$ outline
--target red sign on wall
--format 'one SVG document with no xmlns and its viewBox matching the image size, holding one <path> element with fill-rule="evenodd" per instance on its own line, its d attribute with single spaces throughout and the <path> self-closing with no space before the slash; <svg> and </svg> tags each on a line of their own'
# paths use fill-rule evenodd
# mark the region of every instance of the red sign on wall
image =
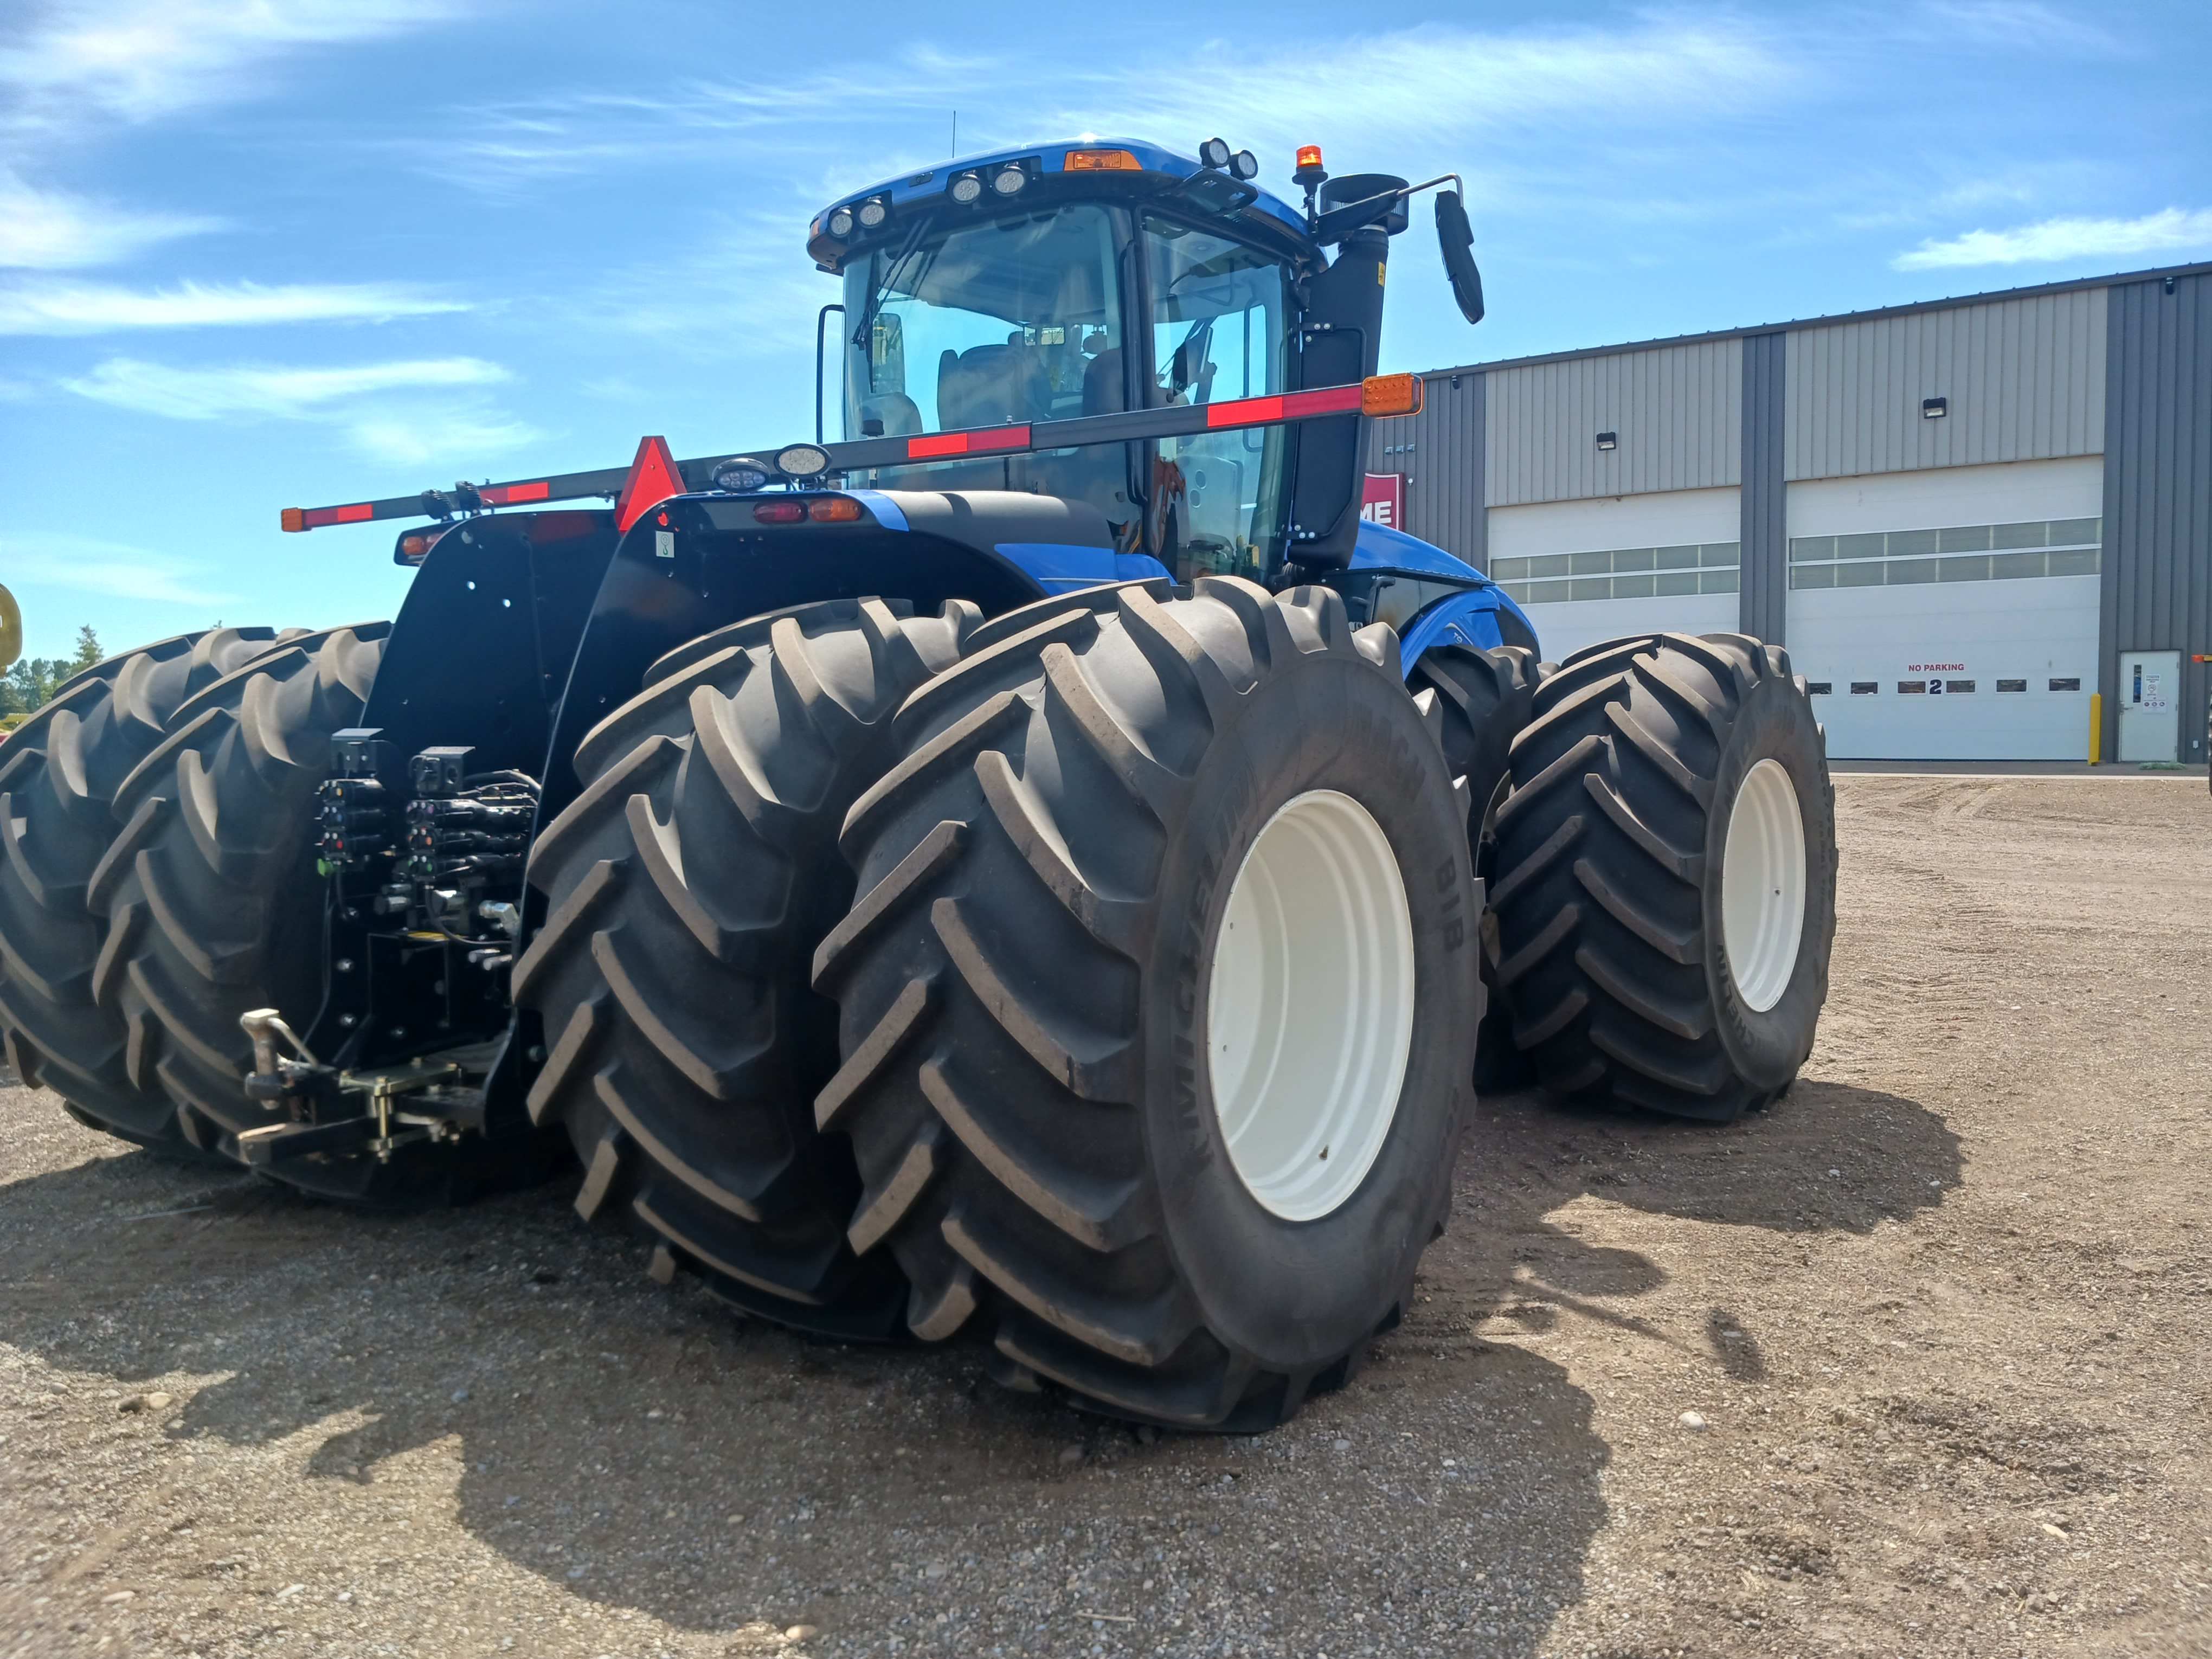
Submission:
<svg viewBox="0 0 2212 1659">
<path fill-rule="evenodd" d="M 1379 474 L 1367 473 L 1364 478 L 1361 518 L 1397 529 L 1403 529 L 1405 476 L 1395 473 Z"/>
</svg>

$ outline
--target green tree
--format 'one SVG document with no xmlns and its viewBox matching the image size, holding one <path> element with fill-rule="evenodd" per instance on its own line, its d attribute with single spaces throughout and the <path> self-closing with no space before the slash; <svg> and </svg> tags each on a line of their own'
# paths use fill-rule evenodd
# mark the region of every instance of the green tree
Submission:
<svg viewBox="0 0 2212 1659">
<path fill-rule="evenodd" d="M 0 720 L 27 715 L 46 704 L 62 684 L 104 659 L 94 629 L 88 624 L 80 627 L 76 653 L 70 659 L 21 659 L 0 677 Z"/>
</svg>

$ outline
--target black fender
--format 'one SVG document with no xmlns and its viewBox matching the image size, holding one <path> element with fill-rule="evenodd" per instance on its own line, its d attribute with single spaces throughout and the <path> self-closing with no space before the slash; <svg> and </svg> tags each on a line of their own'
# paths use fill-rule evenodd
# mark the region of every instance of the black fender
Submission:
<svg viewBox="0 0 2212 1659">
<path fill-rule="evenodd" d="M 549 822 L 573 799 L 578 787 L 571 760 L 584 734 L 639 690 L 644 672 L 659 657 L 696 637 L 749 617 L 827 599 L 873 597 L 908 599 L 918 612 L 933 612 L 947 598 L 968 598 L 990 617 L 1046 596 L 1047 588 L 997 548 L 1001 544 L 1109 541 L 1101 514 L 1059 499 L 1001 491 L 941 493 L 855 491 L 834 495 L 690 495 L 672 498 L 640 517 L 614 550 L 585 625 L 543 761 L 540 825 Z M 851 521 L 763 524 L 756 509 L 830 499 L 859 501 L 862 516 Z"/>
</svg>

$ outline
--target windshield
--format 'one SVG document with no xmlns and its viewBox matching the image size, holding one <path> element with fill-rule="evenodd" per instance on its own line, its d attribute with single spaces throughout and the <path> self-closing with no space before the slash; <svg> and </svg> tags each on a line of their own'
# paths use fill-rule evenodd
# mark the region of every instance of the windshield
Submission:
<svg viewBox="0 0 2212 1659">
<path fill-rule="evenodd" d="M 847 322 L 844 436 L 892 436 L 1114 412 L 1127 406 L 1114 219 L 1108 208 L 1076 205 L 1020 218 L 965 225 L 904 249 L 883 249 L 847 268 L 844 300 Z M 1123 447 L 1117 444 L 930 467 L 881 469 L 877 483 L 920 489 L 1018 489 L 1095 501 L 1114 524 L 1130 520 Z"/>
</svg>

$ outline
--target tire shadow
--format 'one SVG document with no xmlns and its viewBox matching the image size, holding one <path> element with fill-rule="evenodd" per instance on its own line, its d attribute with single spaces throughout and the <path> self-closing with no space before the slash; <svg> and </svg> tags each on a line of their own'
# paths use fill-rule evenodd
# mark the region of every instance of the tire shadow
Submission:
<svg viewBox="0 0 2212 1659">
<path fill-rule="evenodd" d="M 642 1243 L 575 1222 L 565 1182 L 413 1218 L 347 1212 L 259 1182 L 161 1163 L 64 1125 L 52 1097 L 0 1090 L 0 1136 L 40 1118 L 38 1168 L 0 1187 L 0 1338 L 52 1366 L 131 1388 L 197 1376 L 161 1431 L 204 1456 L 283 1442 L 295 1456 L 252 1462 L 276 1510 L 300 1492 L 336 1531 L 316 1544 L 333 1559 L 384 1548 L 368 1532 L 349 1538 L 343 1492 L 426 1447 L 453 1461 L 452 1519 L 429 1504 L 417 1528 L 457 1528 L 526 1571 L 547 1609 L 572 1596 L 737 1644 L 730 1651 L 806 1651 L 805 1626 L 865 1653 L 927 1646 L 1060 1652 L 1220 1652 L 1261 1643 L 1302 1653 L 1535 1653 L 1556 1611 L 1579 1600 L 1589 1542 L 1607 1518 L 1591 1397 L 1541 1354 L 1468 1334 L 1492 1313 L 1535 1331 L 1571 1310 L 1650 1293 L 1665 1275 L 1636 1251 L 1588 1248 L 1544 1218 L 1578 1194 L 1779 1233 L 1866 1226 L 1938 1199 L 1957 1176 L 1957 1143 L 1929 1113 L 1898 1098 L 1812 1084 L 1769 1113 L 1719 1130 L 1577 1115 L 1522 1095 L 1486 1101 L 1463 1152 L 1453 1230 L 1424 1260 L 1422 1297 L 1354 1380 L 1268 1436 L 1156 1435 L 990 1384 L 977 1349 L 869 1350 L 814 1342 L 736 1316 L 690 1284 L 651 1285 Z M 1729 1375 L 1757 1375 L 1758 1338 L 1717 1306 L 1706 1333 Z M 434 1614 L 443 1578 L 381 1581 Z M 132 1570 L 172 1581 L 192 1569 L 154 1554 Z"/>
<path fill-rule="evenodd" d="M 1534 1089 L 1485 1097 L 1461 1146 L 1450 1229 L 1423 1260 L 1424 1291 L 1440 1306 L 1411 1322 L 1423 1329 L 1455 1324 L 1462 1333 L 1492 1316 L 1523 1331 L 1549 1329 L 1565 1313 L 1637 1328 L 1633 1299 L 1661 1290 L 1668 1275 L 1637 1250 L 1593 1245 L 1550 1218 L 1584 1196 L 1649 1213 L 1765 1234 L 1767 1251 L 1797 1238 L 1838 1231 L 1861 1235 L 1939 1205 L 1962 1178 L 1960 1139 L 1934 1112 L 1904 1097 L 1819 1081 L 1802 1081 L 1775 1104 L 1727 1126 L 1692 1123 L 1559 1103 Z M 1761 1380 L 1768 1371 L 1757 1333 L 1724 1304 L 1710 1309 L 1698 1344 L 1723 1373 L 1741 1381 Z"/>
</svg>

